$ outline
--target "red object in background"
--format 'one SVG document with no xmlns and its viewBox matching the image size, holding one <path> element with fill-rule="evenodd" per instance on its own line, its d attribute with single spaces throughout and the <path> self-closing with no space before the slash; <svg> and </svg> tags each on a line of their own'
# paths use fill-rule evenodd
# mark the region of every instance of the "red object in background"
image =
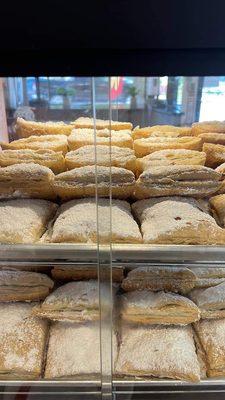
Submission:
<svg viewBox="0 0 225 400">
<path fill-rule="evenodd" d="M 111 100 L 114 100 L 119 97 L 122 93 L 124 84 L 123 79 L 123 77 L 111 77 Z"/>
</svg>

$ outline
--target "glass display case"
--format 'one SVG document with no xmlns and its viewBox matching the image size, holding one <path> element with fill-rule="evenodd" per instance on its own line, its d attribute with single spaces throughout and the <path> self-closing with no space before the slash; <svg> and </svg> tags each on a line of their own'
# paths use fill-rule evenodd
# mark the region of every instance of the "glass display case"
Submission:
<svg viewBox="0 0 225 400">
<path fill-rule="evenodd" d="M 0 388 L 6 399 L 20 396 L 44 399 L 50 395 L 65 398 L 108 398 L 124 399 L 157 397 L 180 398 L 223 395 L 225 374 L 225 184 L 225 128 L 224 115 L 225 89 L 225 76 L 175 76 L 109 76 L 95 77 L 67 76 L 5 77 L 0 79 L 0 302 Z"/>
</svg>

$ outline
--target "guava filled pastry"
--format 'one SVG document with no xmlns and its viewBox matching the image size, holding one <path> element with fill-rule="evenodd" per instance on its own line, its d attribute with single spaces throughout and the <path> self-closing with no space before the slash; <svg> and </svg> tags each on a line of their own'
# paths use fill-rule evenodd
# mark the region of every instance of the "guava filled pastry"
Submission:
<svg viewBox="0 0 225 400">
<path fill-rule="evenodd" d="M 134 140 L 141 138 L 146 138 L 152 136 L 168 136 L 175 137 L 190 136 L 191 134 L 191 128 L 186 126 L 182 127 L 178 127 L 171 125 L 155 125 L 155 126 L 139 128 L 135 128 L 132 133 L 132 136 Z"/>
<path fill-rule="evenodd" d="M 220 267 L 216 267 L 214 264 L 212 267 L 194 267 L 192 268 L 191 266 L 189 267 L 195 274 L 197 278 L 195 285 L 195 288 L 207 288 L 213 286 L 215 286 L 221 283 L 225 282 L 225 268 Z"/>
<path fill-rule="evenodd" d="M 206 320 L 201 320 L 194 324 L 194 328 L 197 335 L 203 351 L 207 369 L 207 377 L 225 376 L 225 319 L 223 318 L 221 319 Z"/>
<path fill-rule="evenodd" d="M 170 150 L 162 150 L 154 152 L 142 158 L 136 159 L 137 176 L 139 175 L 145 170 L 149 169 L 153 167 L 176 165 L 205 165 L 206 156 L 204 152 L 182 149 L 172 149 Z"/>
<path fill-rule="evenodd" d="M 46 275 L 38 273 L 25 271 L 14 270 L 0 270 L 0 302 L 19 301 L 36 301 L 44 299 L 47 296 L 54 285 L 54 282 Z"/>
<path fill-rule="evenodd" d="M 88 145 L 105 145 L 110 146 L 127 147 L 133 149 L 133 140 L 129 130 L 116 131 L 107 129 L 100 130 L 94 131 L 94 129 L 73 129 L 71 134 L 68 138 L 68 142 L 69 150 L 75 150 L 81 147 Z"/>
<path fill-rule="evenodd" d="M 178 294 L 170 293 L 166 293 L 162 291 L 158 292 L 153 292 L 149 290 L 145 290 L 141 291 L 135 291 L 127 293 L 121 296 L 120 297 L 122 305 L 122 310 L 121 314 L 122 320 L 130 323 L 170 325 L 186 325 L 194 322 L 200 320 L 200 312 L 197 306 L 189 299 Z"/>
<path fill-rule="evenodd" d="M 192 125 L 191 132 L 192 130 L 192 135 L 196 135 L 197 136 L 200 134 L 208 132 L 211 133 L 221 133 L 221 134 L 225 133 L 225 121 L 203 121 L 205 122 L 201 122 L 193 123 Z"/>
<path fill-rule="evenodd" d="M 0 373 L 1 379 L 13 380 L 14 379 L 27 380 L 37 379 L 41 377 L 44 361 L 44 354 L 48 332 L 48 321 L 32 317 L 31 312 L 33 305 L 32 303 L 17 303 L 0 303 Z"/>
<path fill-rule="evenodd" d="M 139 139 L 134 140 L 134 144 L 133 145 L 135 152 L 136 157 L 143 157 L 147 155 L 156 151 L 170 149 L 180 149 L 195 150 L 202 151 L 202 142 L 200 138 L 196 137 L 155 137 L 151 136 L 151 137 Z"/>
<path fill-rule="evenodd" d="M 189 294 L 189 296 L 194 303 L 198 306 L 201 312 L 201 318 L 204 319 L 225 318 L 225 281 L 213 287 L 205 288 L 200 288 L 192 290 Z"/>
<path fill-rule="evenodd" d="M 122 328 L 122 335 L 120 348 L 115 369 L 115 373 L 120 375 L 145 376 L 160 378 L 167 378 L 179 380 L 196 381 L 200 381 L 200 368 L 196 353 L 192 330 L 190 326 L 181 327 L 173 326 L 158 326 L 160 325 L 147 326 L 133 325 L 135 326 L 125 325 Z"/>
<path fill-rule="evenodd" d="M 34 136 L 30 136 L 26 138 L 15 140 L 9 143 L 4 142 L 0 142 L 0 143 L 2 150 L 17 150 L 21 149 L 42 150 L 51 150 L 57 152 L 58 152 L 62 151 L 64 155 L 68 150 L 67 137 L 66 135 L 62 135 L 58 134 L 60 135 L 52 135 Z"/>
<path fill-rule="evenodd" d="M 34 135 L 48 135 L 61 134 L 68 135 L 70 134 L 73 127 L 69 124 L 65 124 L 65 123 L 61 121 L 57 122 L 50 121 L 44 122 L 31 121 L 27 121 L 22 118 L 17 118 L 15 129 L 16 133 L 19 137 L 24 138 Z"/>
<path fill-rule="evenodd" d="M 101 372 L 100 349 L 100 334 L 99 321 L 95 322 L 92 321 L 84 324 L 78 324 L 66 322 L 56 322 L 51 325 L 49 342 L 45 372 L 45 378 L 48 379 L 57 378 L 62 379 L 77 378 L 100 377 Z M 115 334 L 113 333 L 112 342 L 113 346 L 112 351 L 115 360 L 117 356 L 117 342 Z M 108 360 L 109 363 L 112 360 Z"/>
<path fill-rule="evenodd" d="M 98 279 L 98 270 L 97 266 L 91 266 L 85 265 L 77 266 L 70 266 L 54 266 L 51 272 L 52 277 L 57 280 L 64 281 L 75 281 L 93 279 Z M 113 266 L 111 271 L 112 275 L 112 280 L 115 282 L 121 282 L 124 277 L 124 267 L 120 266 Z M 104 271 L 102 267 L 101 272 L 101 279 L 105 278 L 104 277 Z M 105 279 L 107 280 L 109 275 L 109 271 L 107 270 Z"/>
<path fill-rule="evenodd" d="M 133 192 L 135 184 L 135 177 L 132 171 L 123 168 L 100 166 L 91 165 L 89 166 L 77 168 L 60 174 L 55 176 L 53 187 L 55 194 L 64 200 L 85 197 L 94 197 L 98 192 L 98 196 L 106 197 L 112 194 L 112 197 L 123 199 L 129 198 Z"/>
<path fill-rule="evenodd" d="M 55 199 L 56 196 L 53 190 L 53 184 L 55 175 L 49 168 L 44 166 L 32 163 L 23 163 L 19 164 L 15 164 L 7 167 L 0 168 L 0 199 L 21 198 L 30 198 L 51 199 Z"/>
<path fill-rule="evenodd" d="M 87 281 L 81 281 L 71 282 L 59 287 L 45 299 L 41 305 L 34 307 L 33 311 L 33 315 L 58 321 L 71 321 L 80 322 L 99 319 L 99 285 L 97 280 L 89 280 Z"/>
<path fill-rule="evenodd" d="M 0 243 L 12 244 L 21 243 L 34 243 L 38 241 L 46 230 L 49 222 L 54 216 L 57 209 L 57 205 L 49 201 L 34 199 L 14 199 L 16 200 L 0 201 Z"/>
<path fill-rule="evenodd" d="M 95 119 L 87 117 L 79 117 L 79 118 L 72 122 L 70 123 L 76 128 L 83 128 L 81 129 L 87 128 L 91 128 L 93 129 L 94 127 L 99 130 L 104 129 L 111 129 L 115 131 L 126 130 L 131 130 L 133 126 L 130 122 L 124 122 L 109 120 Z"/>
<path fill-rule="evenodd" d="M 218 225 L 213 217 L 206 212 L 204 207 L 201 207 L 201 203 L 192 198 L 186 198 L 178 197 L 168 197 L 154 198 L 138 201 L 132 205 L 132 210 L 137 220 L 140 224 L 144 243 L 171 244 L 225 244 L 225 231 Z"/>
<path fill-rule="evenodd" d="M 56 152 L 52 150 L 39 150 L 21 149 L 19 150 L 4 150 L 0 152 L 0 166 L 5 167 L 16 164 L 25 163 L 33 163 L 41 165 L 50 168 L 55 174 L 65 171 L 65 161 L 62 152 Z"/>
<path fill-rule="evenodd" d="M 95 147 L 94 145 L 89 145 L 81 147 L 76 150 L 68 152 L 65 158 L 66 165 L 69 170 L 75 168 L 77 168 L 89 165 L 110 166 L 124 168 L 135 172 L 136 168 L 136 158 L 132 149 L 115 146 L 99 145 Z"/>
<path fill-rule="evenodd" d="M 218 191 L 221 185 L 220 179 L 222 175 L 212 169 L 199 165 L 171 165 L 167 166 L 152 167 L 144 171 L 139 177 L 136 183 L 134 194 L 135 198 L 140 199 L 151 197 L 180 195 L 181 196 L 201 197 L 203 198 L 211 195 Z"/>
<path fill-rule="evenodd" d="M 221 164 L 225 162 L 225 146 L 218 144 L 204 143 L 203 148 L 203 150 L 206 154 L 206 161 L 205 165 L 212 168 L 216 168 L 217 167 Z"/>
<path fill-rule="evenodd" d="M 111 241 L 115 243 L 140 243 L 142 240 L 141 234 L 138 226 L 131 213 L 130 205 L 128 202 L 119 200 L 112 200 L 112 203 L 109 207 L 109 203 L 108 199 L 98 199 L 98 225 L 97 227 L 96 211 L 96 199 L 82 199 L 70 201 L 64 204 L 59 209 L 54 224 L 50 229 L 46 238 L 46 240 L 54 243 L 59 243 L 63 242 L 68 243 L 96 243 L 98 238 L 100 243 L 110 243 Z M 110 214 L 110 207 L 111 205 L 111 217 Z"/>
<path fill-rule="evenodd" d="M 162 291 L 180 293 L 187 293 L 194 288 L 196 279 L 194 272 L 187 268 L 183 267 L 151 266 L 153 267 L 141 267 L 135 268 L 128 273 L 127 277 L 123 280 L 122 285 L 123 290 L 130 292 L 130 291 L 143 290 L 147 289 L 155 292 Z"/>
<path fill-rule="evenodd" d="M 214 133 L 206 132 L 198 135 L 198 138 L 201 138 L 203 144 L 208 143 L 221 145 L 225 145 L 225 132 L 223 133 Z"/>
</svg>

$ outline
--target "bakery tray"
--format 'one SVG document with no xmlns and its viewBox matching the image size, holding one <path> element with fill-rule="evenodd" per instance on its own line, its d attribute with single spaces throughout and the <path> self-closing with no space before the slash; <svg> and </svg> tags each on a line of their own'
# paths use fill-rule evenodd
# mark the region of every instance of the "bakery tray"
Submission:
<svg viewBox="0 0 225 400">
<path fill-rule="evenodd" d="M 108 264 L 111 258 L 113 263 L 128 264 L 146 263 L 150 264 L 165 263 L 173 263 L 181 264 L 190 262 L 203 265 L 208 263 L 213 264 L 225 264 L 225 246 L 210 246 L 188 245 L 148 245 L 122 244 L 104 245 L 98 246 L 94 244 L 58 244 L 6 245 L 2 244 L 0 247 L 0 263 L 8 262 L 15 265 L 17 263 L 37 263 L 38 265 L 48 263 L 55 264 L 86 263 L 95 264 L 99 261 Z M 110 250 L 112 255 L 110 257 Z"/>
</svg>

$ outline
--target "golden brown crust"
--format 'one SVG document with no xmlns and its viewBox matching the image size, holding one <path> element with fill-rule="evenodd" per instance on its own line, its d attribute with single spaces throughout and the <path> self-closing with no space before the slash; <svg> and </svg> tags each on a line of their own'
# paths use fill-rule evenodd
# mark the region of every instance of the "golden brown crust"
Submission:
<svg viewBox="0 0 225 400">
<path fill-rule="evenodd" d="M 57 280 L 67 281 L 71 281 L 73 280 L 75 281 L 80 280 L 97 279 L 98 277 L 98 272 L 97 267 L 87 266 L 83 265 L 79 267 L 75 266 L 74 267 L 64 266 L 66 267 L 60 266 L 56 266 L 52 269 L 51 273 L 53 278 Z M 115 282 L 120 282 L 123 280 L 124 276 L 124 268 L 122 267 L 112 267 L 112 280 Z"/>
<path fill-rule="evenodd" d="M 217 216 L 220 224 L 224 227 L 225 225 L 225 194 L 221 194 L 210 198 L 210 204 Z"/>
<path fill-rule="evenodd" d="M 0 199 L 21 198 L 28 198 L 49 199 L 51 200 L 56 198 L 53 188 L 53 184 L 55 175 L 50 169 L 44 166 L 38 164 L 30 163 L 23 163 L 19 164 L 15 164 L 7 167 L 0 168 Z"/>
<path fill-rule="evenodd" d="M 96 119 L 94 125 L 94 120 L 93 118 L 85 117 L 79 117 L 79 118 L 72 122 L 71 123 L 72 126 L 76 128 L 83 129 L 93 129 L 95 125 L 95 127 L 99 130 L 104 129 L 111 129 L 115 131 L 126 130 L 131 130 L 133 126 L 130 122 L 124 122 L 109 120 Z"/>
<path fill-rule="evenodd" d="M 19 150 L 4 150 L 0 152 L 0 166 L 5 167 L 16 164 L 25 163 L 33 163 L 41 165 L 50 168 L 55 174 L 65 171 L 65 161 L 62 152 L 57 152 L 50 150 L 39 150 L 21 149 Z"/>
<path fill-rule="evenodd" d="M 191 128 L 189 127 L 178 127 L 170 125 L 158 125 L 154 126 L 134 129 L 132 133 L 133 140 L 135 140 L 141 138 L 146 138 L 152 136 L 168 136 L 175 137 L 190 136 L 191 134 Z"/>
<path fill-rule="evenodd" d="M 73 169 L 56 176 L 53 183 L 53 186 L 55 194 L 64 200 L 85 197 L 94 197 L 97 189 L 98 196 L 104 197 L 108 197 L 111 193 L 113 198 L 125 199 L 130 197 L 133 192 L 135 183 L 135 177 L 132 171 L 127 170 L 123 168 L 114 167 L 98 166 L 97 171 L 97 178 L 96 175 L 96 165 L 92 165 Z M 96 188 L 96 178 L 98 183 Z"/>
<path fill-rule="evenodd" d="M 161 137 L 149 137 L 147 138 L 134 140 L 134 148 L 136 157 L 142 157 L 152 153 L 156 151 L 167 149 L 179 149 L 198 150 L 202 150 L 202 142 L 200 138 L 188 137 L 180 137 L 176 138 L 166 137 L 167 138 Z"/>
<path fill-rule="evenodd" d="M 66 166 L 69 170 L 72 169 L 90 165 L 109 166 L 124 168 L 135 172 L 136 168 L 136 158 L 133 150 L 129 148 L 125 148 L 114 146 L 98 145 L 95 149 L 95 145 L 89 145 L 78 148 L 77 150 L 68 152 L 65 157 Z"/>
<path fill-rule="evenodd" d="M 212 168 L 216 168 L 217 167 L 221 164 L 225 162 L 225 146 L 217 144 L 205 143 L 203 145 L 203 150 L 206 154 L 206 161 L 205 165 Z"/>
<path fill-rule="evenodd" d="M 130 131 L 125 130 L 121 131 L 111 131 L 107 129 L 102 130 L 94 131 L 94 129 L 73 129 L 71 134 L 68 138 L 68 142 L 69 150 L 75 150 L 81 147 L 88 145 L 95 145 L 95 143 L 98 145 L 116 146 L 121 147 L 125 147 L 133 149 L 133 140 L 130 134 Z"/>
<path fill-rule="evenodd" d="M 216 144 L 225 145 L 225 132 L 224 134 L 220 133 L 215 133 L 205 132 L 207 133 L 202 133 L 197 136 L 200 138 L 201 138 L 203 143 L 209 143 Z"/>
<path fill-rule="evenodd" d="M 46 121 L 48 122 L 27 121 L 22 118 L 17 118 L 15 129 L 17 134 L 19 138 L 25 138 L 34 135 L 48 135 L 61 134 L 68 135 L 72 132 L 70 131 L 74 128 L 69 124 L 65 124 L 63 121 L 58 122 Z"/>
<path fill-rule="evenodd" d="M 62 151 L 64 155 L 68 150 L 67 137 L 66 135 L 45 135 L 43 136 L 30 136 L 26 138 L 15 140 L 9 143 L 4 142 L 0 142 L 1 148 L 4 150 L 17 150 L 21 149 L 42 150 L 52 150 L 56 152 Z"/>
<path fill-rule="evenodd" d="M 213 133 L 225 133 L 225 123 L 223 120 L 222 122 L 218 121 L 204 121 L 206 122 L 202 122 L 194 123 L 192 125 L 192 130 L 191 128 L 192 135 L 198 135 L 206 132 Z"/>
</svg>

